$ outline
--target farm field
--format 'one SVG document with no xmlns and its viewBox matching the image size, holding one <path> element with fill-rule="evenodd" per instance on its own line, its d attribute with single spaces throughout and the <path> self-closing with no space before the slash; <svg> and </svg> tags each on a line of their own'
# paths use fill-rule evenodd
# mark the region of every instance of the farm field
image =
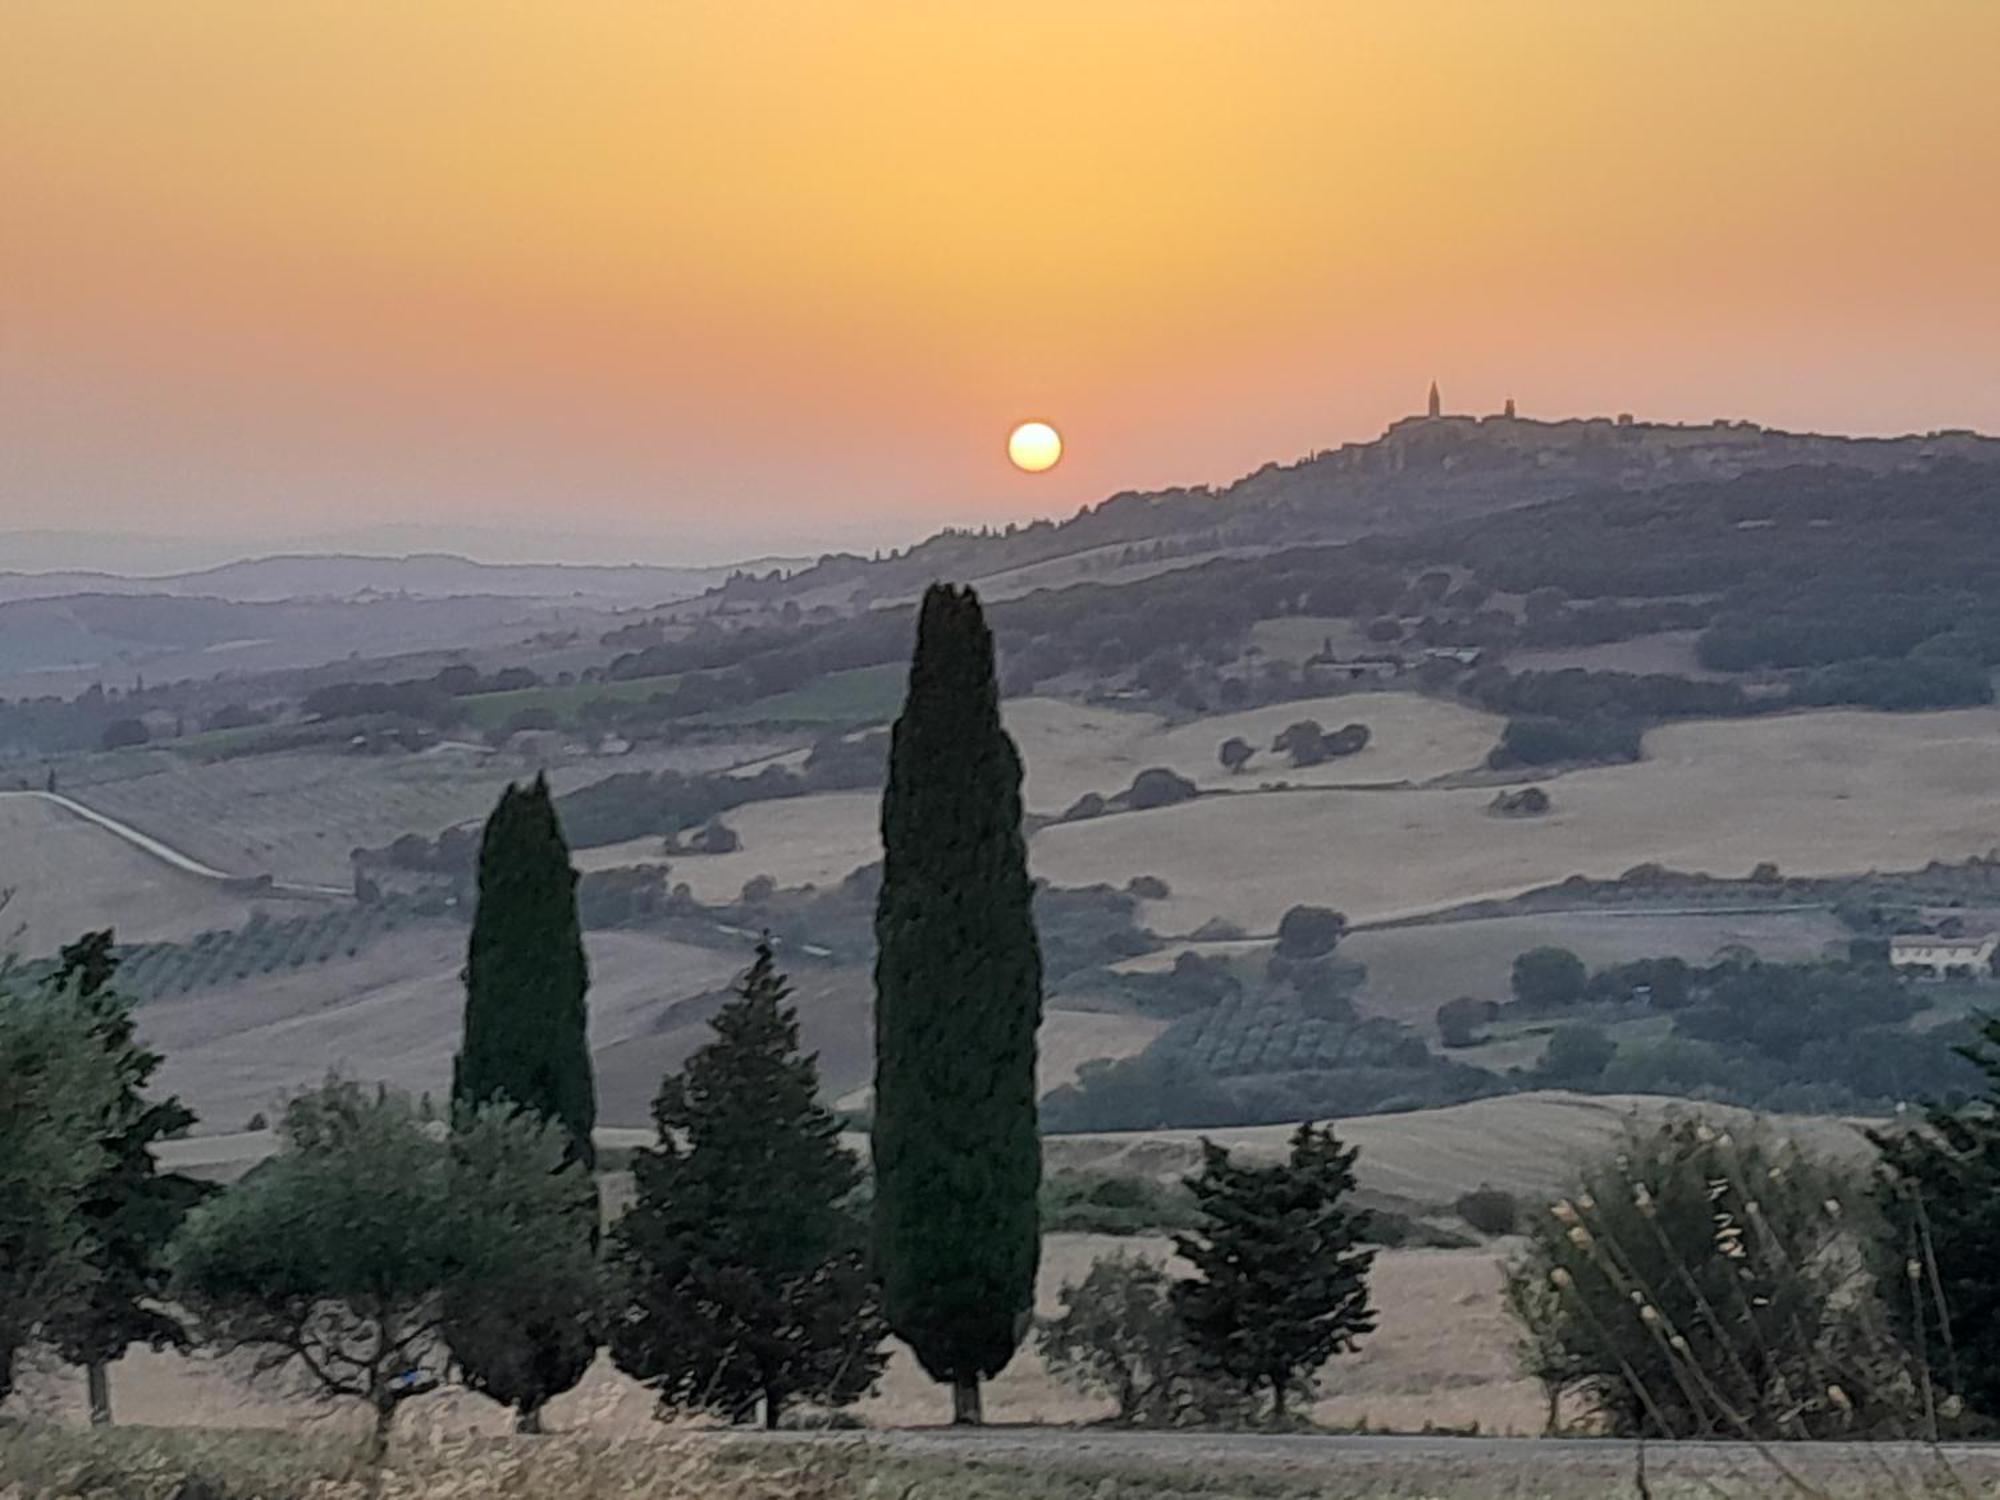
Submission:
<svg viewBox="0 0 2000 1500">
<path fill-rule="evenodd" d="M 873 792 L 838 792 L 746 804 L 723 815 L 723 821 L 738 833 L 742 847 L 729 854 L 666 855 L 662 838 L 651 836 L 574 852 L 575 864 L 585 871 L 654 864 L 670 865 L 672 883 L 687 882 L 697 899 L 710 902 L 735 900 L 748 880 L 766 874 L 784 887 L 836 884 L 859 866 L 879 859 L 880 794 Z"/>
<path fill-rule="evenodd" d="M 1033 811 L 1057 813 L 1087 791 L 1108 795 L 1125 789 L 1139 770 L 1164 765 L 1208 789 L 1250 790 L 1273 780 L 1299 786 L 1417 782 L 1477 767 L 1498 740 L 1503 720 L 1476 710 L 1411 693 L 1349 693 L 1209 716 L 1171 729 L 1156 715 L 1088 707 L 1046 698 L 1010 699 L 1002 713 L 1027 763 L 1026 798 Z M 1330 731 L 1352 721 L 1370 726 L 1371 742 L 1361 753 L 1296 770 L 1268 750 L 1272 739 L 1287 726 L 1311 718 Z M 1221 742 L 1238 735 L 1260 752 L 1244 772 L 1233 776 L 1217 762 Z"/>
<path fill-rule="evenodd" d="M 2000 846 L 2000 709 L 1901 715 L 1841 711 L 1672 725 L 1648 734 L 1643 762 L 1575 771 L 1549 781 L 1554 811 L 1534 820 L 1493 818 L 1486 810 L 1491 790 L 1299 791 L 1202 800 L 1167 809 L 1044 828 L 1033 843 L 1034 871 L 1061 884 L 1121 883 L 1137 872 L 1161 875 L 1174 893 L 1157 908 L 1161 931 L 1185 932 L 1220 914 L 1254 931 L 1271 931 L 1283 910 L 1298 902 L 1327 903 L 1360 922 L 1423 912 L 1557 882 L 1575 873 L 1610 878 L 1641 862 L 1738 877 L 1765 860 L 1793 874 L 1829 874 L 1983 855 Z"/>
<path fill-rule="evenodd" d="M 1827 912 L 1665 915 L 1646 911 L 1605 910 L 1477 920 L 1352 934 L 1342 945 L 1342 954 L 1367 964 L 1369 973 L 1361 999 L 1366 1010 L 1428 1027 L 1437 1004 L 1460 995 L 1506 1000 L 1513 958 L 1537 946 L 1568 947 L 1594 969 L 1639 955 L 1680 957 L 1691 963 L 1709 963 L 1723 947 L 1743 945 L 1770 961 L 1805 961 L 1835 950 L 1844 952 L 1849 932 Z"/>
<path fill-rule="evenodd" d="M 321 1081 L 329 1070 L 418 1092 L 448 1090 L 464 1000 L 460 978 L 467 929 L 455 922 L 433 921 L 399 931 L 365 948 L 356 958 L 148 1003 L 136 1012 L 143 1037 L 167 1056 L 157 1085 L 178 1095 L 201 1116 L 203 1132 L 237 1132 L 256 1113 L 270 1114 L 286 1095 Z M 589 996 L 592 1050 L 600 1059 L 600 1114 L 607 1124 L 643 1124 L 661 1073 L 706 1038 L 704 996 L 718 996 L 746 961 L 725 950 L 693 947 L 635 933 L 587 933 L 593 983 Z M 822 1029 L 809 982 L 801 982 L 800 1003 L 811 1044 L 843 1043 L 854 1026 L 845 1020 Z M 634 1060 L 634 1049 L 644 1049 L 643 1067 Z"/>
<path fill-rule="evenodd" d="M 735 725 L 765 723 L 803 723 L 852 726 L 888 721 L 900 710 L 909 671 L 900 662 L 827 673 L 802 687 L 734 707 L 695 715 L 690 722 L 714 725 Z"/>
<path fill-rule="evenodd" d="M 1722 948 L 1740 945 L 1771 961 L 1804 961 L 1844 949 L 1850 934 L 1830 913 L 1820 909 L 1749 913 L 1664 913 L 1638 908 L 1603 909 L 1438 922 L 1409 927 L 1353 932 L 1342 941 L 1340 955 L 1367 965 L 1367 979 L 1357 998 L 1362 1010 L 1430 1028 L 1437 1005 L 1456 996 L 1506 1000 L 1513 958 L 1533 947 L 1556 946 L 1571 949 L 1593 969 L 1639 956 L 1679 957 L 1691 963 L 1711 963 Z M 1114 966 L 1123 972 L 1165 972 L 1188 951 L 1214 957 L 1269 954 L 1269 939 L 1173 944 Z"/>
<path fill-rule="evenodd" d="M 160 754 L 149 773 L 82 788 L 78 799 L 229 873 L 270 874 L 281 880 L 343 885 L 351 879 L 351 850 L 382 845 L 405 833 L 431 834 L 486 816 L 507 782 L 533 778 L 539 762 L 469 746 L 445 746 L 414 755 L 372 756 L 306 752 L 197 764 Z M 746 745 L 696 746 L 557 762 L 547 771 L 559 793 L 621 771 L 673 768 L 715 770 L 769 748 L 754 741 Z"/>
<path fill-rule="evenodd" d="M 13 893 L 0 912 L 0 952 L 29 957 L 48 955 L 83 931 L 114 925 L 121 939 L 134 942 L 189 938 L 207 929 L 232 927 L 248 920 L 258 903 L 217 881 L 175 869 L 117 836 L 38 796 L 0 796 L 0 890 Z"/>
<path fill-rule="evenodd" d="M 1578 1164 L 1610 1148 L 1630 1125 L 1650 1126 L 1672 1116 L 1694 1114 L 1740 1126 L 1759 1118 L 1748 1110 L 1652 1095 L 1588 1095 L 1559 1091 L 1539 1091 L 1479 1100 L 1457 1106 L 1341 1120 L 1334 1127 L 1342 1141 L 1359 1147 L 1358 1186 L 1417 1213 L 1447 1213 L 1458 1196 L 1483 1184 L 1503 1188 L 1529 1201 L 1550 1199 L 1564 1189 Z M 1286 1151 L 1294 1125 L 1051 1136 L 1045 1143 L 1048 1170 L 1088 1170 L 1171 1180 L 1198 1166 L 1200 1140 L 1206 1136 L 1251 1160 L 1276 1158 Z M 1816 1116 L 1768 1116 L 1772 1131 L 1827 1156 L 1864 1158 L 1869 1150 L 1859 1130 L 1840 1120 Z"/>
</svg>

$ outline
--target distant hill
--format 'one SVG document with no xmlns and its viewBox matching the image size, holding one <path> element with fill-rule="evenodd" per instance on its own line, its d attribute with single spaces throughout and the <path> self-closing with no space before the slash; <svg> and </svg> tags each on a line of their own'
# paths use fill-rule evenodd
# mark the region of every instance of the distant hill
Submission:
<svg viewBox="0 0 2000 1500">
<path fill-rule="evenodd" d="M 603 607 L 647 607 L 697 595 L 729 578 L 733 567 L 680 568 L 632 565 L 487 564 L 450 554 L 430 553 L 399 556 L 293 554 L 253 558 L 201 570 L 153 576 L 128 576 L 108 571 L 0 572 L 0 600 L 48 599 L 76 595 L 163 595 L 244 603 L 399 596 L 429 599 L 471 597 L 528 599 Z M 749 566 L 764 570 L 781 565 L 774 562 Z M 0 556 L 7 555 L 6 538 L 0 536 Z"/>
<path fill-rule="evenodd" d="M 1231 485 L 1119 493 L 1063 522 L 1045 520 L 997 531 L 950 530 L 878 561 L 842 553 L 776 583 L 740 576 L 721 589 L 722 597 L 754 602 L 808 595 L 815 603 L 877 603 L 904 597 L 937 577 L 980 582 L 1018 573 L 1035 586 L 1095 578 L 1108 583 L 1214 556 L 1405 533 L 1590 491 L 1642 491 L 1790 468 L 1836 468 L 1875 474 L 1922 470 L 1950 461 L 2000 465 L 2000 439 L 1960 430 L 1877 439 L 1785 432 L 1742 421 L 1693 425 L 1640 422 L 1626 417 L 1543 421 L 1508 415 L 1445 415 L 1398 420 L 1378 439 L 1318 452 L 1290 464 L 1270 463 Z M 1031 571 L 1064 557 L 1083 561 L 1073 577 L 1036 579 Z"/>
</svg>

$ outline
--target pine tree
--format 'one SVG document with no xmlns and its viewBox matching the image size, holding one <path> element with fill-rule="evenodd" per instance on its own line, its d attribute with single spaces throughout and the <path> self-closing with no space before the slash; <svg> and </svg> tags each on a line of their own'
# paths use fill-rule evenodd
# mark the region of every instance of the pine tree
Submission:
<svg viewBox="0 0 2000 1500">
<path fill-rule="evenodd" d="M 1353 1148 L 1341 1148 L 1331 1129 L 1305 1124 L 1294 1134 L 1288 1161 L 1264 1167 L 1238 1165 L 1226 1150 L 1204 1139 L 1202 1171 L 1186 1180 L 1205 1219 L 1200 1231 L 1176 1237 L 1176 1248 L 1198 1273 L 1175 1287 L 1175 1303 L 1184 1327 L 1206 1369 L 1240 1382 L 1247 1391 L 1271 1390 L 1275 1421 L 1285 1422 L 1291 1397 L 1310 1395 L 1314 1373 L 1334 1354 L 1350 1350 L 1374 1325 L 1366 1278 L 1375 1252 L 1358 1247 L 1366 1216 L 1343 1205 L 1355 1185 Z"/>
<path fill-rule="evenodd" d="M 861 1180 L 860 1162 L 839 1142 L 839 1121 L 819 1102 L 816 1060 L 799 1052 L 799 1024 L 768 944 L 759 944 L 754 965 L 712 1023 L 716 1038 L 694 1054 L 682 1072 L 664 1079 L 653 1108 L 659 1143 L 633 1161 L 638 1201 L 619 1223 L 615 1243 L 626 1307 L 612 1336 L 612 1354 L 622 1370 L 654 1386 L 668 1406 L 707 1408 L 746 1421 L 761 1400 L 766 1426 L 775 1427 L 787 1402 L 800 1396 L 828 1405 L 846 1405 L 871 1389 L 885 1359 L 880 1347 L 885 1331 L 865 1266 L 862 1226 L 848 1204 Z"/>
<path fill-rule="evenodd" d="M 77 1207 L 77 1220 L 89 1274 L 77 1298 L 54 1306 L 41 1333 L 65 1360 L 86 1370 L 91 1422 L 98 1425 L 112 1420 L 107 1369 L 135 1342 L 156 1348 L 185 1348 L 189 1339 L 178 1320 L 159 1306 L 166 1280 L 164 1251 L 185 1216 L 212 1189 L 183 1175 L 158 1171 L 152 1147 L 186 1132 L 196 1118 L 177 1098 L 150 1101 L 144 1093 L 163 1058 L 138 1043 L 128 1003 L 110 989 L 117 963 L 111 930 L 90 933 L 62 950 L 51 988 L 74 995 L 115 1086 L 94 1123 L 102 1154 Z"/>
<path fill-rule="evenodd" d="M 462 1045 L 453 1065 L 453 1113 L 460 1126 L 482 1107 L 503 1102 L 542 1120 L 560 1123 L 569 1141 L 568 1158 L 588 1173 L 594 1170 L 595 1087 L 587 1036 L 587 967 L 576 900 L 577 879 L 544 776 L 525 789 L 510 784 L 485 826 L 479 853 L 477 905 L 464 975 L 467 997 Z M 550 1287 L 538 1298 L 497 1284 L 481 1296 L 477 1287 L 453 1299 L 446 1335 L 471 1384 L 517 1410 L 522 1431 L 538 1430 L 542 1404 L 581 1380 L 596 1352 L 590 1305 L 570 1288 Z M 578 1218 L 577 1232 L 594 1248 L 598 1228 L 594 1212 Z"/>
<path fill-rule="evenodd" d="M 464 974 L 467 995 L 462 1046 L 454 1063 L 453 1102 L 460 1108 L 502 1100 L 565 1125 L 577 1160 L 594 1168 L 595 1089 L 586 1031 L 588 974 L 576 901 L 577 879 L 544 776 L 527 789 L 509 785 L 485 827 L 478 859 L 478 901 Z"/>
<path fill-rule="evenodd" d="M 1021 760 L 1001 724 L 991 637 L 974 592 L 935 584 L 923 599 L 905 707 L 894 728 L 882 820 L 885 859 L 876 916 L 875 1247 L 890 1325 L 913 1349 L 929 1375 L 953 1386 L 956 1421 L 980 1420 L 979 1382 L 1005 1368 L 1029 1325 L 1039 1249 L 1038 1192 L 1041 1168 L 1035 1088 L 1036 1035 L 1041 1011 L 1041 965 L 1021 823 Z"/>
</svg>

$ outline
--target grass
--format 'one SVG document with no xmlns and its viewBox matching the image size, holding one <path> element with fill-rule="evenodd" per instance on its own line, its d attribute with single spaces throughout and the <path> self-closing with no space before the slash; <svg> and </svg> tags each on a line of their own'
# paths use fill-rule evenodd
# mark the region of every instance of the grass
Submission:
<svg viewBox="0 0 2000 1500">
<path fill-rule="evenodd" d="M 884 723 L 893 718 L 900 709 L 907 680 L 907 668 L 899 662 L 829 673 L 806 686 L 729 708 L 692 716 L 687 722 L 702 725 L 723 726 L 774 723 L 856 726 Z"/>
<path fill-rule="evenodd" d="M 1990 748 L 2000 734 L 2000 709 L 1898 715 L 1841 710 L 1756 719 L 1676 724 L 1649 733 L 1641 763 L 1576 771 L 1547 780 L 1555 808 L 1546 817 L 1516 820 L 1490 817 L 1491 787 L 1299 792 L 1206 797 L 1162 810 L 1051 826 L 1036 834 L 1031 853 L 1036 874 L 1062 885 L 1119 884 L 1141 871 L 1166 878 L 1174 894 L 1153 909 L 1160 931 L 1189 931 L 1218 914 L 1252 931 L 1271 931 L 1285 908 L 1302 901 L 1330 905 L 1357 922 L 1437 910 L 1559 882 L 1574 874 L 1610 878 L 1643 863 L 1737 877 L 1766 860 L 1792 875 L 1832 875 L 1983 855 L 2000 844 L 2000 799 L 1991 791 Z M 1346 700 L 1355 718 L 1368 721 L 1367 694 Z M 1202 721 L 1204 737 L 1224 721 Z"/>
<path fill-rule="evenodd" d="M 1168 1435 L 1141 1449 L 1110 1435 L 1009 1432 L 912 1434 L 891 1447 L 865 1437 L 765 1438 L 673 1429 L 621 1442 L 570 1436 L 398 1441 L 379 1477 L 369 1473 L 353 1440 L 290 1432 L 105 1429 L 91 1432 L 0 1427 L 0 1495 L 10 1500 L 471 1500 L 1047 1500 L 1588 1500 L 1636 1493 L 1656 1500 L 1741 1499 L 1794 1492 L 1756 1458 L 1656 1443 L 1645 1452 L 1642 1489 L 1631 1450 L 1540 1444 L 1466 1446 L 1435 1441 L 1402 1452 L 1329 1442 L 1265 1451 L 1199 1434 Z M 1845 1456 L 1795 1459 L 1816 1494 L 1845 1499 L 1877 1495 L 1879 1474 Z M 1963 1482 L 1931 1484 L 1915 1475 L 1902 1500 L 1964 1499 Z M 1965 1465 L 1975 1483 L 1988 1465 Z"/>
<path fill-rule="evenodd" d="M 543 685 L 506 692 L 472 695 L 459 700 L 470 725 L 481 730 L 503 727 L 520 712 L 546 709 L 564 724 L 575 724 L 578 711 L 586 704 L 597 701 L 644 702 L 656 694 L 667 691 L 680 679 L 677 675 L 615 681 Z"/>
</svg>

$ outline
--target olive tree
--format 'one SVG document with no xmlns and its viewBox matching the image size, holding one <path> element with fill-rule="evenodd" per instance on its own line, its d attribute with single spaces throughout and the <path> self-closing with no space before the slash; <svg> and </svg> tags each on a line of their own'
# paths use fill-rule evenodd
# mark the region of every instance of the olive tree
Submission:
<svg viewBox="0 0 2000 1500">
<path fill-rule="evenodd" d="M 583 1169 L 567 1158 L 564 1129 L 495 1104 L 479 1111 L 449 1137 L 406 1096 L 335 1081 L 292 1102 L 280 1127 L 281 1152 L 191 1214 L 172 1251 L 171 1296 L 188 1312 L 200 1341 L 227 1352 L 244 1351 L 260 1374 L 287 1375 L 320 1399 L 357 1401 L 373 1415 L 372 1452 L 379 1461 L 400 1404 L 450 1378 L 454 1370 L 443 1329 L 456 1295 L 472 1287 L 590 1281 L 593 1272 L 573 1223 L 592 1193 Z"/>
</svg>

